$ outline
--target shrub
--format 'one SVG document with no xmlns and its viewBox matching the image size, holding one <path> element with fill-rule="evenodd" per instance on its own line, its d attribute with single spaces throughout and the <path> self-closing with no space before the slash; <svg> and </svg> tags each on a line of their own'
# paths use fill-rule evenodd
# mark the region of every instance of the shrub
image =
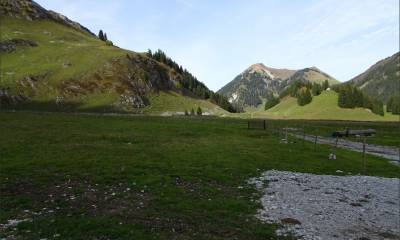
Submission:
<svg viewBox="0 0 400 240">
<path fill-rule="evenodd" d="M 105 41 L 107 46 L 113 46 L 113 42 L 109 40 L 107 40 Z"/>
<path fill-rule="evenodd" d="M 197 109 L 197 115 L 200 116 L 202 115 L 202 110 L 199 106 Z"/>
</svg>

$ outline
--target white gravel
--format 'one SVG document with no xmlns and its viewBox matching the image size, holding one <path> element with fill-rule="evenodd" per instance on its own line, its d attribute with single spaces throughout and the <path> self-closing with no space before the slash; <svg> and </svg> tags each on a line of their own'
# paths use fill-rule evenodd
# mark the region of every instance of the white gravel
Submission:
<svg viewBox="0 0 400 240">
<path fill-rule="evenodd" d="M 300 239 L 342 240 L 359 239 L 367 240 L 384 239 L 400 239 L 400 178 L 387 178 L 364 176 L 340 176 L 318 175 L 278 171 L 272 170 L 264 173 L 261 177 L 252 179 L 248 182 L 255 185 L 263 194 L 261 201 L 263 208 L 259 210 L 257 217 L 265 222 L 282 224 L 282 228 L 276 232 L 281 236 L 292 235 Z"/>
</svg>

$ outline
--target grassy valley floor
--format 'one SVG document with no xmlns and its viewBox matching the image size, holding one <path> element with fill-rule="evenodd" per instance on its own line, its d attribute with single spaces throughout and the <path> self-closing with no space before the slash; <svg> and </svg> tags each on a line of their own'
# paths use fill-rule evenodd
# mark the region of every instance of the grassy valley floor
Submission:
<svg viewBox="0 0 400 240">
<path fill-rule="evenodd" d="M 261 203 L 257 202 L 260 196 L 252 186 L 246 183 L 249 178 L 258 176 L 264 171 L 273 169 L 309 173 L 338 175 L 351 173 L 355 175 L 362 171 L 362 154 L 338 149 L 336 161 L 328 161 L 327 157 L 331 149 L 327 146 L 319 146 L 316 152 L 312 144 L 300 141 L 288 144 L 281 144 L 278 137 L 268 131 L 247 129 L 246 121 L 238 119 L 197 117 L 145 117 L 82 115 L 55 113 L 2 113 L 0 115 L 1 128 L 0 143 L 0 202 L 0 239 L 15 236 L 25 239 L 174 239 L 275 239 L 275 226 L 262 223 L 254 217 Z M 399 177 L 399 168 L 378 157 L 367 156 L 367 175 L 390 177 Z M 320 124 L 316 122 L 314 128 L 321 126 L 321 132 L 343 126 L 343 122 Z M 294 121 L 272 121 L 269 127 L 302 124 Z M 387 123 L 364 123 L 365 127 L 388 128 Z M 387 143 L 398 141 L 397 135 L 388 135 Z"/>
</svg>

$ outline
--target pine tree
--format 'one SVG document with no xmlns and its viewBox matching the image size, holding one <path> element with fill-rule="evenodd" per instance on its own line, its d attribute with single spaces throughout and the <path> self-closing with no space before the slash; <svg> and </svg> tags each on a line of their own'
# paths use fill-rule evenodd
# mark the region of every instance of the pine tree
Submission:
<svg viewBox="0 0 400 240">
<path fill-rule="evenodd" d="M 148 49 L 147 54 L 148 57 L 152 58 L 153 56 L 151 49 Z"/>
<path fill-rule="evenodd" d="M 322 88 L 323 90 L 327 90 L 328 89 L 330 85 L 328 80 L 326 79 L 323 84 Z"/>
<path fill-rule="evenodd" d="M 202 115 L 202 110 L 199 106 L 197 109 L 197 115 L 200 116 Z"/>
<path fill-rule="evenodd" d="M 321 85 L 317 83 L 313 83 L 312 88 L 312 92 L 313 96 L 317 96 L 321 94 L 322 90 L 322 86 Z"/>
<path fill-rule="evenodd" d="M 102 41 L 107 41 L 108 40 L 107 35 L 108 34 L 104 33 L 104 40 Z"/>
<path fill-rule="evenodd" d="M 310 90 L 308 88 L 304 88 L 299 90 L 297 98 L 297 102 L 299 106 L 303 106 L 309 104 L 312 100 L 312 96 Z"/>
<path fill-rule="evenodd" d="M 190 115 L 193 116 L 195 115 L 195 112 L 193 108 L 192 107 Z"/>
<path fill-rule="evenodd" d="M 100 40 L 104 41 L 105 40 L 103 31 L 101 30 L 100 29 L 98 36 Z"/>
<path fill-rule="evenodd" d="M 189 116 L 189 112 L 185 109 L 184 114 L 185 116 Z"/>
<path fill-rule="evenodd" d="M 272 95 L 268 97 L 266 102 L 265 105 L 265 110 L 267 110 L 277 105 L 278 103 L 279 105 L 280 99 L 277 97 L 275 97 Z"/>
</svg>

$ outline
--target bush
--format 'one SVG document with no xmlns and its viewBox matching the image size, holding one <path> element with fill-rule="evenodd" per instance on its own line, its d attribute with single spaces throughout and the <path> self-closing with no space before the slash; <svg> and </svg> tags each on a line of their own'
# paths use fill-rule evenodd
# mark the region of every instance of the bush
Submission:
<svg viewBox="0 0 400 240">
<path fill-rule="evenodd" d="M 197 115 L 200 116 L 202 115 L 202 110 L 199 106 L 197 109 Z"/>
<path fill-rule="evenodd" d="M 107 40 L 105 41 L 107 46 L 113 46 L 113 42 L 109 40 Z"/>
</svg>

